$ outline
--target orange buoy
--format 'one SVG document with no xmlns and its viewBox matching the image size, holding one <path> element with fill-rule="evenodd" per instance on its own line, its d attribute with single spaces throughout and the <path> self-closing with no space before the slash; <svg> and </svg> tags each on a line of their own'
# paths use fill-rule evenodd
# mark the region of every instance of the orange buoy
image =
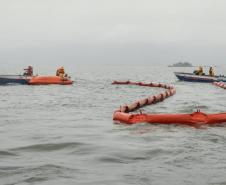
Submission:
<svg viewBox="0 0 226 185">
<path fill-rule="evenodd" d="M 30 85 L 48 85 L 53 84 L 66 85 L 70 85 L 74 82 L 73 81 L 69 79 L 71 78 L 65 78 L 64 76 L 64 78 L 57 76 L 36 76 L 32 78 L 31 78 L 28 83 Z"/>
<path fill-rule="evenodd" d="M 164 93 L 160 93 L 160 94 L 143 99 L 135 102 L 129 105 L 122 106 L 117 110 L 114 112 L 113 116 L 113 120 L 120 123 L 133 124 L 138 123 L 142 123 L 146 122 L 148 123 L 171 124 L 178 124 L 195 126 L 199 126 L 205 124 L 209 124 L 226 123 L 226 113 L 212 114 L 206 114 L 199 111 L 195 112 L 191 114 L 143 114 L 142 112 L 139 114 L 134 114 L 128 113 L 144 106 L 160 102 L 164 100 L 168 97 L 173 96 L 176 92 L 175 88 L 171 86 L 159 83 L 151 83 L 147 84 L 143 83 L 137 83 L 128 81 L 124 82 L 119 82 L 115 81 L 111 84 L 129 85 L 133 85 L 153 87 L 159 87 L 167 89 Z"/>
</svg>

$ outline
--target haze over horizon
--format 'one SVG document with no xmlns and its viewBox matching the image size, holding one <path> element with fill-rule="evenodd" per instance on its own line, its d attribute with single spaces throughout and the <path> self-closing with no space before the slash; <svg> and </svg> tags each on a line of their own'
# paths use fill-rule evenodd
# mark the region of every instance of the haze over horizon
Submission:
<svg viewBox="0 0 226 185">
<path fill-rule="evenodd" d="M 195 65 L 221 65 L 225 64 L 226 39 L 225 35 L 226 29 L 226 14 L 225 9 L 226 5 L 226 1 L 220 0 L 216 1 L 210 0 L 170 0 L 172 1 L 162 0 L 157 1 L 151 0 L 116 0 L 112 1 L 104 0 L 87 1 L 77 0 L 41 0 L 37 1 L 31 0 L 9 0 L 0 2 L 0 20 L 1 24 L 0 35 L 0 57 L 1 63 L 6 63 L 18 65 L 25 64 L 47 64 L 45 63 L 67 64 L 74 63 L 78 65 L 113 65 L 117 64 L 130 65 L 166 65 L 181 61 L 188 61 Z"/>
</svg>

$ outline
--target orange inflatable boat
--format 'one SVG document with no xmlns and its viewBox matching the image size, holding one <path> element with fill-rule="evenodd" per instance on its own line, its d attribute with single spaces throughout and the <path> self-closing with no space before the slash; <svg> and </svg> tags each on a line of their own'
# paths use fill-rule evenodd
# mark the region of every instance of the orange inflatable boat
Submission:
<svg viewBox="0 0 226 185">
<path fill-rule="evenodd" d="M 128 81 L 124 82 L 119 82 L 115 81 L 111 84 L 128 85 L 135 85 L 151 87 L 160 87 L 166 89 L 166 91 L 155 96 L 151 96 L 147 98 L 137 101 L 136 102 L 129 105 L 122 106 L 117 110 L 114 112 L 113 116 L 113 120 L 120 123 L 133 124 L 138 123 L 142 123 L 147 122 L 147 123 L 170 124 L 175 124 L 190 125 L 196 127 L 201 126 L 199 125 L 211 124 L 226 123 L 226 113 L 212 114 L 206 114 L 199 111 L 195 112 L 191 114 L 143 114 L 142 112 L 139 114 L 134 114 L 128 113 L 144 106 L 160 102 L 169 97 L 174 95 L 176 91 L 174 87 L 171 86 L 158 83 L 151 83 L 147 84 L 143 83 L 136 83 Z"/>
<path fill-rule="evenodd" d="M 70 85 L 74 82 L 69 78 L 64 77 L 64 78 L 57 76 L 34 76 L 36 77 L 32 77 L 29 81 L 28 84 L 31 85 L 48 85 L 53 84 L 66 85 Z"/>
</svg>

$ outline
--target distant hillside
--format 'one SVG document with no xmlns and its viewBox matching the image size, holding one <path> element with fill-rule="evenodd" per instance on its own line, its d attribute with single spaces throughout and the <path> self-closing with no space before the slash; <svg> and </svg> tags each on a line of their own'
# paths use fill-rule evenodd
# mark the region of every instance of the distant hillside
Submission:
<svg viewBox="0 0 226 185">
<path fill-rule="evenodd" d="M 187 62 L 180 62 L 167 66 L 170 67 L 193 67 L 193 65 L 191 63 Z"/>
</svg>

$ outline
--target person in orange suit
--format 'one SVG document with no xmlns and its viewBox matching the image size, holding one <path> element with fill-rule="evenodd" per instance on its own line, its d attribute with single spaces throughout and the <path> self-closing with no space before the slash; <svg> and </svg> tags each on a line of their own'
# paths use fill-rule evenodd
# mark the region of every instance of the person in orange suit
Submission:
<svg viewBox="0 0 226 185">
<path fill-rule="evenodd" d="M 33 67 L 31 66 L 27 66 L 29 67 L 23 70 L 25 71 L 23 75 L 26 76 L 33 76 Z"/>
<path fill-rule="evenodd" d="M 58 68 L 56 72 L 56 76 L 65 77 L 65 72 L 64 67 L 59 67 L 61 68 Z"/>
<path fill-rule="evenodd" d="M 194 74 L 197 75 L 204 75 L 203 71 L 203 67 L 200 66 L 199 69 L 194 71 Z"/>
</svg>

